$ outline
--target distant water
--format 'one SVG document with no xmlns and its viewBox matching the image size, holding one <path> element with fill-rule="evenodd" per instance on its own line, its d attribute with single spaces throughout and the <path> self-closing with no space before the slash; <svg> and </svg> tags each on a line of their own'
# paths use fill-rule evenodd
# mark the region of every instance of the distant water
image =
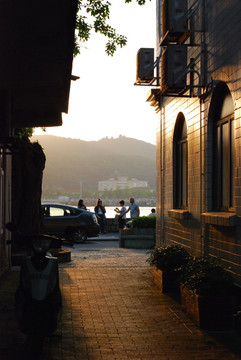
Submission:
<svg viewBox="0 0 241 360">
<path fill-rule="evenodd" d="M 113 206 L 106 206 L 106 217 L 109 218 L 114 218 L 116 214 L 117 213 L 113 210 L 117 207 Z M 147 216 L 151 213 L 151 209 L 154 207 L 140 207 L 140 216 Z M 87 207 L 90 211 L 94 211 L 94 207 Z M 128 212 L 127 214 L 128 218 L 130 216 Z M 127 206 L 126 206 L 127 208 L 129 207 Z M 119 208 L 120 210 L 120 207 Z"/>
</svg>

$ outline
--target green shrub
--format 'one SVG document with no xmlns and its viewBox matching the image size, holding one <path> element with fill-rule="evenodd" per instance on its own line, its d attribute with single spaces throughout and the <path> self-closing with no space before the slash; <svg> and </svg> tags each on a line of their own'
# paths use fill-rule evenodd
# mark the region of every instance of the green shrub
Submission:
<svg viewBox="0 0 241 360">
<path fill-rule="evenodd" d="M 232 290 L 233 285 L 233 281 L 232 277 L 220 264 L 219 260 L 208 257 L 201 257 L 199 258 L 195 258 L 191 260 L 186 264 L 181 267 L 180 284 L 185 286 L 190 289 L 194 291 L 194 293 L 200 295 L 213 296 L 217 296 L 230 294 Z"/>
<path fill-rule="evenodd" d="M 134 228 L 155 228 L 156 224 L 156 217 L 154 216 L 143 216 L 141 217 L 133 218 L 131 227 Z"/>
<path fill-rule="evenodd" d="M 180 268 L 182 265 L 187 263 L 190 259 L 191 258 L 189 254 L 185 249 L 185 248 L 180 245 L 169 245 L 171 246 L 163 247 L 157 247 L 149 252 L 150 256 L 147 260 L 151 266 L 155 265 L 157 268 L 163 271 L 174 271 Z"/>
</svg>

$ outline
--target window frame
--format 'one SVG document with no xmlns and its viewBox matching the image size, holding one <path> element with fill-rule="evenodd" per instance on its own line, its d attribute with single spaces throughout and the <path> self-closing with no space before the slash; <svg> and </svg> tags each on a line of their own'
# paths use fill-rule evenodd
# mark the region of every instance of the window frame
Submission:
<svg viewBox="0 0 241 360">
<path fill-rule="evenodd" d="M 177 118 L 175 125 L 173 141 L 173 205 L 174 209 L 188 209 L 188 157 L 187 124 L 184 116 L 181 112 Z M 185 144 L 185 150 L 186 154 L 182 152 Z"/>
<path fill-rule="evenodd" d="M 234 168 L 235 158 L 234 135 L 234 114 L 231 114 L 220 119 L 217 119 L 214 124 L 214 161 L 213 184 L 213 209 L 217 211 L 223 211 L 234 212 Z M 227 145 L 228 153 L 224 158 L 224 142 L 223 137 L 225 124 L 228 124 L 227 135 L 226 133 L 228 141 Z M 225 188 L 226 188 L 227 197 L 225 202 L 224 195 Z M 225 180 L 225 174 L 228 174 L 228 178 L 229 179 Z M 224 187 L 225 186 L 224 182 L 228 184 Z"/>
</svg>

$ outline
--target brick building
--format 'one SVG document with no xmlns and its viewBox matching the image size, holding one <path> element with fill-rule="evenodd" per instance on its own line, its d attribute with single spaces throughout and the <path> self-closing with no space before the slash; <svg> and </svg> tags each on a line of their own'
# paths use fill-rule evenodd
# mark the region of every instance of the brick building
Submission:
<svg viewBox="0 0 241 360">
<path fill-rule="evenodd" d="M 180 243 L 194 256 L 210 255 L 221 258 L 224 265 L 230 268 L 237 282 L 241 285 L 241 45 L 241 0 L 208 0 L 185 0 L 179 1 L 157 0 L 157 37 L 156 60 L 154 64 L 154 72 L 145 73 L 145 68 L 140 68 L 137 82 L 156 86 L 149 91 L 147 99 L 161 116 L 157 134 L 157 243 L 164 245 Z M 151 62 L 152 55 L 146 51 L 146 60 Z"/>
</svg>

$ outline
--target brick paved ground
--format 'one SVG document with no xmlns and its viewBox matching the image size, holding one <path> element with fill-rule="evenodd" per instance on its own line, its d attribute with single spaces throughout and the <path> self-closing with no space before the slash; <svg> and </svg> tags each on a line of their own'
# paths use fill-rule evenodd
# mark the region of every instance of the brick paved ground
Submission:
<svg viewBox="0 0 241 360">
<path fill-rule="evenodd" d="M 166 295 L 162 295 L 153 283 L 149 267 L 145 260 L 147 256 L 145 250 L 134 250 L 120 249 L 117 242 L 94 242 L 76 246 L 72 253 L 72 263 L 60 265 L 60 276 L 63 299 L 63 313 L 58 332 L 62 332 L 62 338 L 46 339 L 44 355 L 40 359 L 53 360 L 122 360 L 126 359 L 139 360 L 222 360 L 241 359 L 241 350 L 240 339 L 231 332 L 210 333 L 199 330 L 182 311 L 179 303 Z M 25 351 L 24 337 L 17 329 L 13 313 L 13 307 L 12 296 L 18 272 L 14 271 L 10 276 L 13 281 L 11 285 L 5 283 L 0 289 L 0 309 L 1 313 L 0 334 L 0 360 L 15 360 L 25 358 Z"/>
</svg>

